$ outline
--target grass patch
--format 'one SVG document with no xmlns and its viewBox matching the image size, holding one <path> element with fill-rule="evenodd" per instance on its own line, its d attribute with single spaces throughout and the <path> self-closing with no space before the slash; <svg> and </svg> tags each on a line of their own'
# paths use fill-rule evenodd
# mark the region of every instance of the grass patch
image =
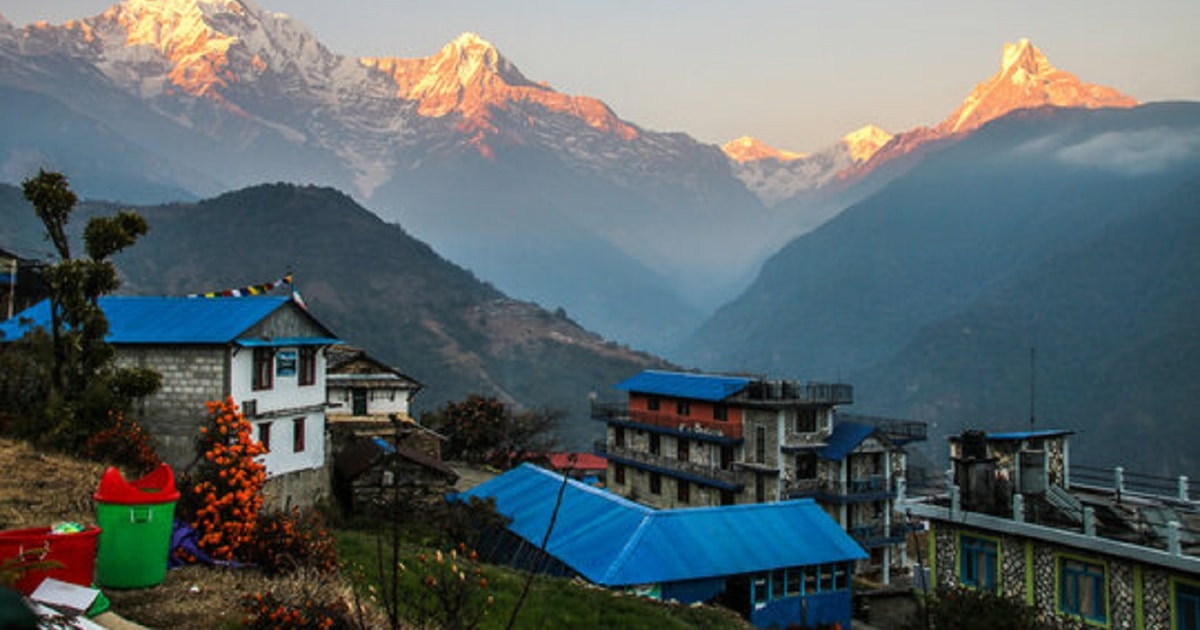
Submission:
<svg viewBox="0 0 1200 630">
<path fill-rule="evenodd" d="M 619 628 L 632 630 L 743 629 L 752 627 L 732 611 L 708 606 L 696 607 L 660 602 L 590 585 L 581 581 L 539 576 L 519 613 L 515 626 L 521 628 Z M 377 598 L 385 586 L 378 574 L 378 550 L 374 534 L 358 530 L 339 530 L 335 532 L 338 541 L 340 558 L 357 577 L 361 592 L 373 592 Z M 486 630 L 505 628 L 525 582 L 526 574 L 500 566 L 482 565 L 483 575 L 489 582 L 484 596 L 493 596 L 494 602 L 479 626 Z M 426 588 L 418 582 L 424 577 L 418 574 L 419 554 L 432 555 L 434 551 L 414 545 L 403 545 L 400 561 L 408 568 L 399 588 L 402 612 L 415 595 L 417 589 Z M 385 556 L 390 556 L 390 548 L 386 539 L 383 547 Z"/>
</svg>

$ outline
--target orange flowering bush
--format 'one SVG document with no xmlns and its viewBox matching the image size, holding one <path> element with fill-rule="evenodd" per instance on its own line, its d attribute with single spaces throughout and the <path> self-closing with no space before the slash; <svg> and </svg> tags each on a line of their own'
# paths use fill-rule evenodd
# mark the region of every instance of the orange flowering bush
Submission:
<svg viewBox="0 0 1200 630">
<path fill-rule="evenodd" d="M 108 426 L 90 437 L 85 444 L 85 455 L 94 460 L 130 468 L 138 474 L 148 473 L 160 464 L 161 460 L 151 444 L 150 437 L 136 421 L 125 418 L 123 413 L 109 410 L 108 415 Z"/>
<path fill-rule="evenodd" d="M 424 624 L 432 623 L 448 630 L 472 630 L 480 627 L 484 618 L 494 605 L 494 597 L 487 594 L 488 581 L 481 567 L 478 554 L 463 542 L 446 554 L 437 549 L 432 556 L 423 552 L 418 555 L 415 576 L 419 581 L 420 587 L 412 593 L 409 604 L 418 622 Z"/>
<path fill-rule="evenodd" d="M 294 507 L 292 510 L 260 515 L 253 538 L 244 549 L 243 559 L 256 565 L 266 574 L 271 575 L 289 572 L 296 569 L 307 567 L 327 575 L 339 569 L 335 539 L 324 528 L 318 513 L 314 511 L 302 512 Z"/>
<path fill-rule="evenodd" d="M 350 617 L 350 607 L 342 600 L 326 600 L 314 599 L 309 596 L 302 598 L 291 598 L 273 593 L 254 593 L 243 597 L 241 603 L 242 609 L 251 614 L 246 620 L 246 628 L 266 630 L 270 629 L 327 630 L 333 628 L 353 628 L 357 626 Z"/>
<path fill-rule="evenodd" d="M 216 560 L 230 560 L 240 556 L 239 551 L 252 542 L 258 518 L 263 502 L 261 491 L 266 479 L 265 466 L 254 459 L 265 452 L 263 445 L 251 437 L 252 427 L 230 397 L 224 401 L 207 403 L 209 421 L 202 427 L 198 447 L 200 457 L 199 466 L 185 491 L 191 494 L 189 503 L 194 507 L 192 525 L 199 534 L 198 546 Z"/>
</svg>

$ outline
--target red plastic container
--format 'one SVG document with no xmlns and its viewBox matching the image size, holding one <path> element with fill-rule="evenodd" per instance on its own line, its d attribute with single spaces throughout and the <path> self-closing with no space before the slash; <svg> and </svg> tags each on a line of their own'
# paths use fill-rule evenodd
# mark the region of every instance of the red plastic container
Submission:
<svg viewBox="0 0 1200 630">
<path fill-rule="evenodd" d="M 0 562 L 24 555 L 25 560 L 57 562 L 63 566 L 49 569 L 28 571 L 15 583 L 16 590 L 28 596 L 48 577 L 83 586 L 92 586 L 94 577 L 98 535 L 102 528 L 92 525 L 77 533 L 54 533 L 47 527 L 0 531 Z"/>
<path fill-rule="evenodd" d="M 143 477 L 133 481 L 126 481 L 117 468 L 110 466 L 105 470 L 97 490 L 93 495 L 94 501 L 112 504 L 129 505 L 142 505 L 175 502 L 181 497 L 176 487 L 173 471 L 165 462 Z"/>
</svg>

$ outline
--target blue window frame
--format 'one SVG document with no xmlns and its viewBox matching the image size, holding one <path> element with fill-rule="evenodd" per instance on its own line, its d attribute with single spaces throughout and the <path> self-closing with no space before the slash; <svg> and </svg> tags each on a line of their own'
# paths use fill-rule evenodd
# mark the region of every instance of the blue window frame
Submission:
<svg viewBox="0 0 1200 630">
<path fill-rule="evenodd" d="M 1107 599 L 1106 570 L 1103 564 L 1088 561 L 1078 558 L 1063 556 L 1058 559 L 1059 577 L 1059 610 L 1063 613 L 1082 617 L 1086 620 L 1102 624 L 1107 624 Z"/>
<path fill-rule="evenodd" d="M 959 574 L 961 584 L 980 589 L 995 590 L 998 582 L 997 575 L 999 548 L 997 540 L 964 534 L 960 534 L 959 543 L 959 557 L 960 561 Z"/>
<path fill-rule="evenodd" d="M 1174 583 L 1173 600 L 1173 622 L 1172 629 L 1177 630 L 1200 630 L 1200 583 L 1177 581 Z"/>
</svg>

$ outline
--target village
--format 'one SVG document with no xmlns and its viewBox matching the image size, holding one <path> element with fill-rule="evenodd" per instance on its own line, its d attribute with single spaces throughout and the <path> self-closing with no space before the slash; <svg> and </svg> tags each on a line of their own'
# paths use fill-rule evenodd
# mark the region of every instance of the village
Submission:
<svg viewBox="0 0 1200 630">
<path fill-rule="evenodd" d="M 177 527 L 146 529 L 118 521 L 76 533 L 41 530 L 40 541 L 93 532 L 100 540 L 81 577 L 77 566 L 25 565 L 28 530 L 0 532 L 0 552 L 23 595 L 32 597 L 47 578 L 81 587 L 150 588 L 162 582 L 169 563 L 238 562 L 238 544 L 274 545 L 260 521 L 255 535 L 218 524 L 217 518 L 331 509 L 353 517 L 418 521 L 448 504 L 465 508 L 450 520 L 472 534 L 449 576 L 474 563 L 511 567 L 532 580 L 551 576 L 654 601 L 721 607 L 758 628 L 918 628 L 962 594 L 1015 607 L 1038 627 L 1195 628 L 1200 621 L 1200 506 L 1187 478 L 1164 479 L 1074 465 L 1070 427 L 1019 426 L 1005 432 L 966 431 L 945 437 L 949 470 L 910 469 L 910 446 L 932 440 L 923 421 L 847 414 L 855 395 L 852 384 L 804 382 L 751 375 L 655 370 L 634 373 L 591 402 L 592 420 L 603 425 L 604 436 L 591 451 L 569 452 L 474 444 L 479 466 L 466 467 L 445 457 L 446 444 L 465 438 L 424 423 L 411 412 L 422 385 L 416 378 L 344 342 L 312 313 L 289 275 L 272 282 L 188 296 L 95 295 L 113 367 L 158 374 L 153 393 L 135 398 L 125 419 L 155 455 L 153 473 L 127 483 L 117 471 L 96 480 L 96 514 L 130 503 L 168 517 L 191 496 L 193 546 Z M 39 291 L 16 293 L 16 276 L 31 261 L 0 251 L 0 267 L 10 269 L 0 343 L 9 354 L 49 330 L 57 336 L 86 333 L 86 319 L 63 333 L 60 308 Z M 477 628 L 484 618 L 459 607 L 448 617 L 425 617 L 415 623 Z M 304 627 L 304 609 L 281 619 L 264 603 L 262 627 Z M 223 503 L 218 497 L 227 477 L 247 491 Z M 479 592 L 459 592 L 464 601 L 488 602 L 484 577 Z M 393 628 L 401 615 L 384 605 Z M 325 628 L 343 622 L 329 612 Z M 302 522 L 282 520 L 281 533 Z M 391 587 L 402 588 L 393 565 Z"/>
</svg>

